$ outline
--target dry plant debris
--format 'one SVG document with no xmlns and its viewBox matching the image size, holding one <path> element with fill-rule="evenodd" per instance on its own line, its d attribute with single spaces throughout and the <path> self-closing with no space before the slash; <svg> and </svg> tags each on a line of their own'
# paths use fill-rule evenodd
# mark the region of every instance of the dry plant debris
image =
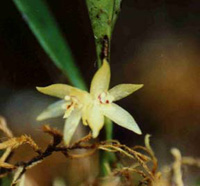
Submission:
<svg viewBox="0 0 200 186">
<path fill-rule="evenodd" d="M 114 177 L 119 178 L 119 180 L 123 181 L 123 185 L 133 185 L 134 181 L 133 175 L 136 176 L 138 175 L 139 179 L 138 186 L 159 186 L 163 185 L 167 186 L 173 184 L 177 186 L 183 186 L 182 173 L 181 165 L 190 165 L 200 167 L 200 160 L 189 157 L 182 157 L 180 151 L 177 149 L 172 149 L 172 153 L 175 159 L 174 163 L 171 165 L 166 167 L 162 174 L 158 170 L 158 162 L 150 145 L 150 135 L 146 135 L 145 140 L 145 146 L 136 146 L 132 148 L 126 146 L 115 140 L 95 142 L 93 143 L 89 141 L 93 138 L 91 133 L 69 146 L 64 145 L 63 140 L 63 134 L 59 131 L 47 125 L 42 126 L 42 131 L 52 136 L 52 141 L 50 141 L 45 150 L 41 150 L 31 137 L 26 135 L 23 135 L 19 137 L 14 137 L 12 133 L 8 127 L 4 118 L 0 116 L 0 129 L 8 138 L 7 140 L 0 143 L 0 149 L 5 151 L 0 158 L 0 177 L 4 177 L 10 173 L 14 173 L 13 181 L 12 182 L 12 186 L 18 185 L 20 186 L 24 186 L 25 174 L 27 170 L 40 163 L 45 159 L 50 156 L 55 152 L 59 152 L 63 154 L 66 158 L 81 158 L 92 155 L 98 150 L 102 150 L 110 152 L 117 153 L 123 158 L 130 158 L 133 162 L 131 166 L 125 167 L 121 164 L 118 158 L 118 166 L 113 166 L 109 176 L 107 177 Z M 13 150 L 24 144 L 28 144 L 37 154 L 28 161 L 24 161 L 18 162 L 14 164 L 10 164 L 9 161 L 14 154 Z M 86 149 L 82 153 L 78 154 L 73 151 L 79 149 Z"/>
</svg>

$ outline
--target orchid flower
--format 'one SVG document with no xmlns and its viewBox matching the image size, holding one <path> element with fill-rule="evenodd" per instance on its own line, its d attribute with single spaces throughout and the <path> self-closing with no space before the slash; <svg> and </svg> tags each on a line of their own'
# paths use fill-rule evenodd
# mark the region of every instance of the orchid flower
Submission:
<svg viewBox="0 0 200 186">
<path fill-rule="evenodd" d="M 65 84 L 55 84 L 45 87 L 37 87 L 37 90 L 45 94 L 63 99 L 52 104 L 37 117 L 37 120 L 41 121 L 42 120 L 59 116 L 63 115 L 63 118 L 66 118 L 64 129 L 64 140 L 67 146 L 69 144 L 71 139 L 81 119 L 84 125 L 88 125 L 91 129 L 93 138 L 97 137 L 104 124 L 104 117 L 107 117 L 113 121 L 117 124 L 138 134 L 141 134 L 141 131 L 137 124 L 131 115 L 125 110 L 113 102 L 119 100 L 131 94 L 142 87 L 142 84 L 121 84 L 116 86 L 109 90 L 108 90 L 110 82 L 110 67 L 107 61 L 104 60 L 102 65 L 93 77 L 89 93 L 85 91 L 79 89 Z"/>
</svg>

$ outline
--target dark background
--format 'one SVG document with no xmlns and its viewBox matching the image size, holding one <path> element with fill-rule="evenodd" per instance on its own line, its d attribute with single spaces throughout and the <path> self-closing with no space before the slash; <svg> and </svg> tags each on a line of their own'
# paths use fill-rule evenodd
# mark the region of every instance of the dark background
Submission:
<svg viewBox="0 0 200 186">
<path fill-rule="evenodd" d="M 111 86 L 121 83 L 140 83 L 145 84 L 143 88 L 129 97 L 118 103 L 132 114 L 141 128 L 144 134 L 148 133 L 152 134 L 152 145 L 156 152 L 161 162 L 169 161 L 171 147 L 178 147 L 184 155 L 200 156 L 199 144 L 200 138 L 200 90 L 199 86 L 200 78 L 200 1 L 196 0 L 123 0 L 121 12 L 114 30 L 112 41 L 111 60 L 111 69 L 112 75 Z M 43 137 L 39 129 L 40 124 L 35 121 L 35 117 L 53 100 L 36 92 L 35 86 L 44 86 L 58 82 L 68 82 L 61 73 L 54 65 L 40 46 L 28 27 L 12 1 L 3 1 L 0 7 L 0 114 L 6 117 L 9 124 L 18 136 L 24 133 L 31 134 L 39 142 Z M 96 70 L 96 61 L 94 41 L 85 3 L 81 0 L 75 0 L 71 1 L 67 0 L 48 0 L 47 2 L 61 29 L 70 46 L 77 63 L 89 87 L 91 79 Z M 118 139 L 123 143 L 130 145 L 143 144 L 144 136 L 139 136 L 115 125 L 114 138 Z M 55 123 L 59 122 L 58 126 L 62 127 L 62 120 L 58 120 L 52 121 Z"/>
</svg>

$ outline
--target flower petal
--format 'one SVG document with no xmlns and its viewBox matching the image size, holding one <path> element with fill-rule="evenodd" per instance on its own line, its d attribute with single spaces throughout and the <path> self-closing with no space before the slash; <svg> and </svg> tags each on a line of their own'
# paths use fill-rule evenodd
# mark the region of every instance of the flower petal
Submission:
<svg viewBox="0 0 200 186">
<path fill-rule="evenodd" d="M 99 94 L 108 90 L 110 81 L 110 67 L 107 61 L 105 60 L 104 59 L 103 64 L 96 73 L 93 78 L 91 83 L 90 92 L 93 96 L 98 96 Z"/>
<path fill-rule="evenodd" d="M 96 138 L 98 135 L 100 131 L 104 124 L 104 117 L 100 110 L 99 106 L 95 104 L 93 104 L 89 106 L 87 110 L 87 120 L 88 124 L 90 127 L 92 131 L 92 134 L 93 138 Z"/>
<path fill-rule="evenodd" d="M 143 84 L 121 84 L 119 85 L 118 85 L 109 90 L 109 94 L 113 97 L 114 100 L 112 101 L 116 101 L 128 96 L 129 95 L 141 88 L 143 87 Z"/>
<path fill-rule="evenodd" d="M 59 101 L 58 101 L 48 106 L 37 118 L 38 121 L 41 121 L 47 119 L 56 117 L 60 116 L 64 114 L 65 110 L 63 107 L 63 106 L 66 102 L 65 100 L 61 100 Z"/>
<path fill-rule="evenodd" d="M 37 90 L 42 93 L 45 94 L 52 96 L 58 97 L 59 98 L 64 99 L 66 95 L 71 95 L 79 97 L 81 97 L 85 94 L 87 94 L 87 92 L 76 88 L 65 84 L 55 84 L 45 87 L 36 87 Z"/>
<path fill-rule="evenodd" d="M 81 114 L 80 110 L 74 110 L 68 118 L 68 120 L 67 118 L 64 126 L 64 141 L 66 145 L 70 145 L 69 144 L 74 133 L 79 123 L 81 118 Z"/>
<path fill-rule="evenodd" d="M 116 104 L 112 103 L 113 104 L 106 105 L 102 105 L 102 113 L 107 117 L 113 121 L 117 124 L 136 133 L 138 134 L 142 134 L 140 129 L 135 121 L 131 115 L 125 110 L 121 107 Z"/>
</svg>

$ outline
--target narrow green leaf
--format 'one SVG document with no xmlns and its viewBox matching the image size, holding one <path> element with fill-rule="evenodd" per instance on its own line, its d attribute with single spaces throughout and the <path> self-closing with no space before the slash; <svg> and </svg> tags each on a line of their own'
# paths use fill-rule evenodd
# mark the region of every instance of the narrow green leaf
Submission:
<svg viewBox="0 0 200 186">
<path fill-rule="evenodd" d="M 101 66 L 102 60 L 103 58 L 107 58 L 109 61 L 110 55 L 110 44 L 112 31 L 113 29 L 119 13 L 120 9 L 121 0 L 86 0 L 87 5 L 89 14 L 94 34 L 95 41 L 96 45 L 97 58 L 99 67 Z"/>
<path fill-rule="evenodd" d="M 58 68 L 60 69 L 68 76 L 69 80 L 73 85 L 82 89 L 86 89 L 86 86 L 80 73 L 80 72 L 75 63 L 70 50 L 63 37 L 54 18 L 50 12 L 44 0 L 13 0 L 19 11 L 21 12 L 22 16 L 26 21 L 31 30 L 34 34 L 41 45 L 46 52 Z"/>
<path fill-rule="evenodd" d="M 115 0 L 114 5 L 113 17 L 112 26 L 112 30 L 113 30 L 117 19 L 120 12 L 122 0 Z"/>
</svg>

